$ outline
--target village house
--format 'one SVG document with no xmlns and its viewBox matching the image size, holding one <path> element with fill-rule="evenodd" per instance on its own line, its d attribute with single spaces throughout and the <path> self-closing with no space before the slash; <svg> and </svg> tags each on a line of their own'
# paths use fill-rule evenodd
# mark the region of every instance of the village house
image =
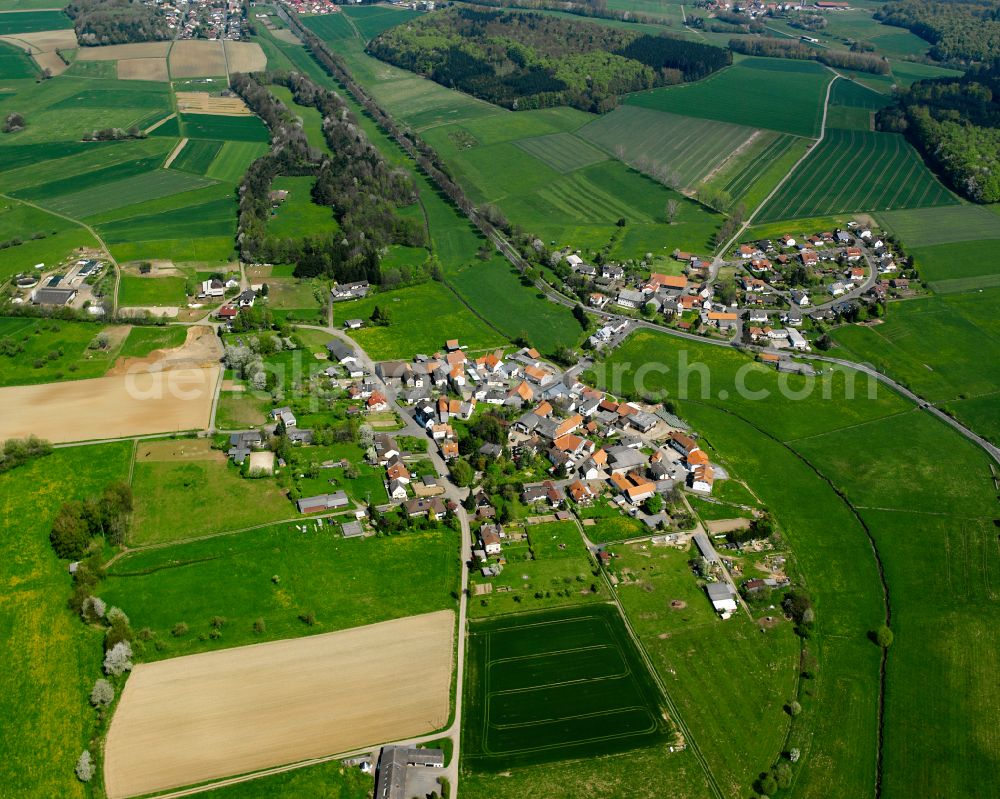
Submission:
<svg viewBox="0 0 1000 799">
<path fill-rule="evenodd" d="M 362 298 L 366 296 L 371 286 L 368 281 L 353 282 L 355 283 L 339 284 L 335 283 L 331 290 L 331 299 L 334 301 L 341 301 Z"/>
<path fill-rule="evenodd" d="M 443 500 L 438 497 L 432 497 L 430 498 L 415 498 L 404 502 L 402 506 L 409 517 L 413 518 L 425 516 L 432 520 L 438 520 L 444 516 L 447 509 Z"/>
<path fill-rule="evenodd" d="M 481 548 L 488 556 L 492 555 L 495 556 L 501 554 L 502 548 L 502 539 L 501 541 L 502 528 L 498 525 L 486 524 L 479 530 L 479 537 Z"/>
</svg>

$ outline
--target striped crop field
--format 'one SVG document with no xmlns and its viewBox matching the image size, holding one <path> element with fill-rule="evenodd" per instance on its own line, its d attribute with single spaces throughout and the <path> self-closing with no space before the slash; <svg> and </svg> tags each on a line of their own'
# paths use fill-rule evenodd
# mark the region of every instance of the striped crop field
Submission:
<svg viewBox="0 0 1000 799">
<path fill-rule="evenodd" d="M 738 170 L 729 177 L 722 188 L 735 201 L 743 197 L 768 166 L 787 152 L 798 138 L 789 134 L 777 134 L 759 152 L 742 164 Z"/>
<path fill-rule="evenodd" d="M 680 186 L 693 186 L 725 160 L 731 153 L 750 139 L 756 130 L 747 126 L 712 120 L 695 118 L 631 105 L 623 105 L 580 129 L 579 135 L 643 172 L 649 172 L 661 166 L 673 172 Z"/>
<path fill-rule="evenodd" d="M 561 132 L 515 141 L 519 147 L 562 174 L 566 174 L 580 168 L 604 161 L 608 156 L 588 142 L 569 132 Z"/>
<path fill-rule="evenodd" d="M 828 130 L 824 139 L 762 210 L 759 221 L 765 222 L 855 212 L 954 205 L 959 202 L 928 170 L 916 152 L 901 135 L 850 130 Z"/>
<path fill-rule="evenodd" d="M 202 140 L 192 139 L 187 142 L 171 164 L 171 168 L 204 176 L 223 146 L 223 142 L 215 140 Z"/>
</svg>

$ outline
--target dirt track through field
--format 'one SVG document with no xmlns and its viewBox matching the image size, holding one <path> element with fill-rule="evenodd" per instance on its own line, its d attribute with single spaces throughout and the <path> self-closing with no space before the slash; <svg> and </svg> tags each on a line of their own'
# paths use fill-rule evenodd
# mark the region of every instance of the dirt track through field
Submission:
<svg viewBox="0 0 1000 799">
<path fill-rule="evenodd" d="M 427 733 L 448 723 L 455 613 L 447 610 L 327 634 L 250 646 L 138 665 L 128 680 L 110 728 L 105 749 L 105 786 L 109 799 L 116 799 L 174 788 Z"/>
</svg>

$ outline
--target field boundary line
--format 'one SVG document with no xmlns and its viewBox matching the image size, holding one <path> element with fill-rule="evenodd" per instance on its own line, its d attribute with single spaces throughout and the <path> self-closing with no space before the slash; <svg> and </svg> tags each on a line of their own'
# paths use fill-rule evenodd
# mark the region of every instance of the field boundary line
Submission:
<svg viewBox="0 0 1000 799">
<path fill-rule="evenodd" d="M 175 111 L 154 123 L 143 131 L 147 135 L 154 131 L 161 126 L 172 119 L 177 117 L 177 112 Z"/>
<path fill-rule="evenodd" d="M 164 163 L 162 168 L 169 169 L 174 161 L 180 154 L 189 141 L 188 137 L 183 137 L 168 155 Z"/>
</svg>

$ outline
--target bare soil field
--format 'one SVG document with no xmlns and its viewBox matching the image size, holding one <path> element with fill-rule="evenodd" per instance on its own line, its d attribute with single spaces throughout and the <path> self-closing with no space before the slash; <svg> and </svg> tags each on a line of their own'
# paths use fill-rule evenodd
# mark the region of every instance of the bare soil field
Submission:
<svg viewBox="0 0 1000 799">
<path fill-rule="evenodd" d="M 43 51 L 41 52 L 33 53 L 31 57 L 42 70 L 48 70 L 53 77 L 61 74 L 69 67 L 57 52 L 53 51 Z"/>
<path fill-rule="evenodd" d="M 138 665 L 129 677 L 110 727 L 105 750 L 105 787 L 109 799 L 118 799 L 184 786 L 427 733 L 446 724 L 449 713 L 454 614 L 447 610 L 332 633 L 236 648 Z"/>
<path fill-rule="evenodd" d="M 123 59 L 146 58 L 165 58 L 170 51 L 172 42 L 168 41 L 161 42 L 149 42 L 91 47 L 81 47 L 76 58 L 85 61 L 116 60 Z"/>
<path fill-rule="evenodd" d="M 104 378 L 27 386 L 0 388 L 0 440 L 34 434 L 56 443 L 83 441 L 206 428 L 209 423 L 214 392 L 221 370 L 219 363 L 223 348 L 211 327 L 192 326 L 183 345 L 176 348 L 156 350 L 142 358 L 119 359 Z"/>
<path fill-rule="evenodd" d="M 715 534 L 721 534 L 749 528 L 752 520 L 741 518 L 707 521 L 705 525 L 710 533 Z"/>
<path fill-rule="evenodd" d="M 187 114 L 204 114 L 234 116 L 250 116 L 251 112 L 240 97 L 236 96 L 228 97 L 214 96 L 207 92 L 187 92 L 177 91 L 176 95 L 178 111 Z"/>
<path fill-rule="evenodd" d="M 269 451 L 251 452 L 250 457 L 249 469 L 251 473 L 259 471 L 270 474 L 274 472 L 275 453 Z"/>
<path fill-rule="evenodd" d="M 55 443 L 62 443 L 200 429 L 208 427 L 215 386 L 221 371 L 220 367 L 174 369 L 163 371 L 142 371 L 93 379 L 38 385 L 0 388 L 0 439 L 21 438 L 33 434 Z"/>
<path fill-rule="evenodd" d="M 279 40 L 290 44 L 301 45 L 302 41 L 290 30 L 283 28 L 281 29 L 272 29 L 271 33 L 273 37 Z"/>
<path fill-rule="evenodd" d="M 120 80 L 144 80 L 165 82 L 169 80 L 166 58 L 151 58 L 120 59 L 117 63 L 117 75 Z"/>
<path fill-rule="evenodd" d="M 169 64 L 171 76 L 175 78 L 221 76 L 227 76 L 226 59 L 221 41 L 196 40 L 182 40 L 175 43 L 169 55 Z"/>
<path fill-rule="evenodd" d="M 179 347 L 153 350 L 148 356 L 119 359 L 108 372 L 108 376 L 133 374 L 139 371 L 164 371 L 182 369 L 216 367 L 223 354 L 223 347 L 221 341 L 210 326 L 202 325 L 193 325 L 187 329 L 185 342 Z"/>
<path fill-rule="evenodd" d="M 228 63 L 228 72 L 252 72 L 265 70 L 267 66 L 267 59 L 258 43 L 239 42 L 224 40 L 225 55 Z"/>
<path fill-rule="evenodd" d="M 72 29 L 30 32 L 2 36 L 0 39 L 19 46 L 29 48 L 33 53 L 50 51 L 75 49 L 77 45 L 76 35 Z"/>
</svg>

